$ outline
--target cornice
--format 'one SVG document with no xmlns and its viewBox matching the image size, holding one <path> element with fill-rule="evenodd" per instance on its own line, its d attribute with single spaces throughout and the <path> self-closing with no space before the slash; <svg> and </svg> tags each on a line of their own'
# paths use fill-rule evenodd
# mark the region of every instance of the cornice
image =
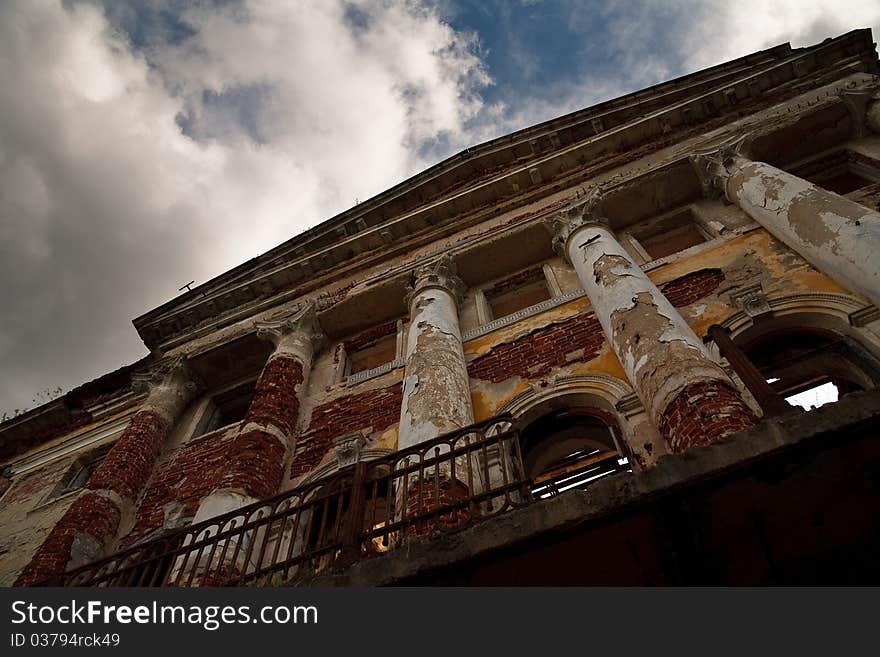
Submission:
<svg viewBox="0 0 880 657">
<path fill-rule="evenodd" d="M 667 146 L 670 132 L 694 129 L 725 114 L 760 102 L 772 90 L 775 102 L 784 102 L 778 95 L 789 89 L 789 97 L 799 94 L 818 72 L 844 77 L 858 69 L 876 69 L 876 57 L 866 31 L 855 31 L 813 47 L 792 51 L 781 46 L 715 69 L 716 76 L 707 76 L 706 71 L 624 97 L 569 115 L 467 150 L 308 231 L 264 254 L 135 319 L 135 326 L 148 347 L 168 349 L 187 342 L 200 327 L 221 328 L 261 310 L 301 295 L 399 252 L 463 228 L 551 192 L 554 185 L 575 183 L 586 162 L 599 161 L 607 153 L 629 149 L 645 141 Z M 459 189 L 453 189 L 432 202 L 428 187 L 445 173 L 489 155 L 498 159 L 503 152 L 519 163 L 490 178 Z M 566 145 L 565 129 L 590 124 L 590 135 Z M 532 149 L 521 158 L 515 150 L 534 141 L 537 135 L 549 139 L 549 149 Z M 395 212 L 394 204 L 404 197 L 412 201 L 412 209 Z M 697 80 L 698 94 L 679 98 L 684 91 L 693 93 L 692 86 L 681 87 L 689 78 Z M 646 112 L 661 97 L 665 105 Z M 590 177 L 602 172 L 601 165 L 589 172 Z M 633 154 L 633 160 L 645 155 L 642 151 Z M 670 104 L 668 95 L 678 99 Z"/>
</svg>

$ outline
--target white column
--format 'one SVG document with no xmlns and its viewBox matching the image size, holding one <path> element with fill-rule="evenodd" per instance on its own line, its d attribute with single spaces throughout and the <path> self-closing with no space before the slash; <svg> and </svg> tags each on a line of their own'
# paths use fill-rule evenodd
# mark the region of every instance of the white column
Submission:
<svg viewBox="0 0 880 657">
<path fill-rule="evenodd" d="M 571 208 L 557 218 L 555 245 L 575 269 L 608 342 L 617 356 L 649 416 L 674 453 L 695 445 L 706 444 L 725 434 L 750 426 L 755 420 L 736 392 L 735 386 L 720 366 L 712 360 L 701 341 L 674 307 L 620 244 L 598 211 L 598 200 Z M 686 393 L 688 401 L 679 400 L 673 409 L 673 402 Z"/>
<path fill-rule="evenodd" d="M 458 305 L 465 286 L 456 275 L 454 264 L 448 257 L 416 270 L 412 288 L 408 296 L 410 319 L 406 345 L 406 357 L 399 431 L 398 448 L 402 449 L 428 441 L 438 436 L 468 426 L 474 422 L 467 368 L 462 346 L 458 314 Z"/>
<path fill-rule="evenodd" d="M 880 213 L 768 164 L 752 161 L 724 148 L 712 153 L 696 155 L 691 159 L 706 184 L 716 188 L 775 237 L 799 254 L 811 264 L 846 288 L 863 295 L 876 305 L 880 304 Z"/>
</svg>

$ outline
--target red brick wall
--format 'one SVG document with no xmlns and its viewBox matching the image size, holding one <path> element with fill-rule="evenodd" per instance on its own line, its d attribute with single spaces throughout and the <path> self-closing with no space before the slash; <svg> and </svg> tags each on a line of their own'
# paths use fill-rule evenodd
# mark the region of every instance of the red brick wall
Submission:
<svg viewBox="0 0 880 657">
<path fill-rule="evenodd" d="M 551 326 L 540 329 L 514 341 L 496 346 L 490 352 L 471 361 L 468 368 L 470 377 L 498 383 L 514 376 L 530 379 L 542 378 L 553 369 L 574 361 L 589 361 L 597 356 L 605 339 L 600 325 L 591 311 Z M 661 289 L 673 305 L 680 307 L 693 303 L 714 291 L 725 278 L 721 269 L 703 269 L 686 275 L 662 285 Z M 585 350 L 583 354 L 574 354 L 581 349 Z"/>
<path fill-rule="evenodd" d="M 440 474 L 436 492 L 433 477 L 427 477 L 420 487 L 417 480 L 410 484 L 411 487 L 407 495 L 406 510 L 406 517 L 411 518 L 428 513 L 459 501 L 467 500 L 469 496 L 469 490 L 466 484 L 458 480 L 452 480 L 445 475 Z M 428 535 L 436 531 L 451 530 L 461 526 L 470 520 L 470 510 L 465 506 L 458 509 L 417 522 L 404 533 L 408 536 L 423 536 Z"/>
<path fill-rule="evenodd" d="M 125 499 L 133 501 L 137 498 L 148 480 L 169 428 L 167 421 L 153 411 L 140 411 L 134 417 L 122 435 L 89 479 L 87 487 L 92 490 L 112 490 Z"/>
<path fill-rule="evenodd" d="M 62 481 L 64 477 L 77 458 L 72 457 L 48 464 L 40 469 L 13 482 L 11 489 L 0 501 L 0 505 L 5 506 L 27 502 L 32 509 L 43 501 L 45 495 L 57 484 Z"/>
<path fill-rule="evenodd" d="M 593 313 L 579 315 L 558 324 L 537 330 L 517 340 L 496 346 L 490 352 L 471 361 L 468 366 L 468 372 L 472 378 L 495 382 L 500 382 L 515 376 L 532 379 L 544 376 L 552 369 L 573 361 L 588 361 L 597 356 L 604 341 L 604 334 Z M 581 349 L 585 350 L 583 354 L 571 355 Z"/>
<path fill-rule="evenodd" d="M 283 479 L 286 447 L 274 434 L 257 428 L 238 434 L 232 446 L 229 460 L 216 486 L 216 490 L 229 490 L 238 491 L 256 499 L 263 499 L 277 492 Z M 288 438 L 294 435 L 299 415 L 300 401 L 295 388 L 304 381 L 303 365 L 299 360 L 289 357 L 276 357 L 269 361 L 256 385 L 255 397 L 240 427 L 245 428 L 252 422 L 258 425 L 276 427 Z"/>
<path fill-rule="evenodd" d="M 134 502 L 147 482 L 162 444 L 168 434 L 168 423 L 158 414 L 148 410 L 138 412 L 108 454 L 89 479 L 86 488 L 90 490 L 108 490 Z M 87 533 L 105 544 L 114 538 L 119 527 L 120 513 L 116 505 L 105 497 L 94 494 L 85 494 L 69 507 L 17 580 L 16 585 L 27 585 L 62 573 L 71 556 L 70 551 L 75 533 Z"/>
<path fill-rule="evenodd" d="M 370 428 L 372 432 L 382 431 L 395 424 L 399 421 L 402 398 L 402 383 L 392 387 L 346 396 L 320 406 L 314 409 L 308 429 L 299 438 L 299 444 L 291 466 L 291 477 L 298 477 L 312 470 L 332 447 L 334 438 L 360 430 Z"/>
<path fill-rule="evenodd" d="M 501 281 L 490 287 L 484 290 L 484 294 L 489 298 L 500 295 L 521 285 L 534 280 L 544 280 L 544 276 L 542 267 L 533 267 Z"/>
<path fill-rule="evenodd" d="M 296 358 L 280 356 L 269 360 L 255 386 L 255 394 L 245 418 L 244 423 L 252 422 L 263 426 L 272 425 L 278 428 L 286 435 L 291 435 L 297 424 L 299 412 L 299 401 L 296 395 L 296 387 L 304 381 L 304 377 L 302 364 Z"/>
<path fill-rule="evenodd" d="M 660 286 L 661 291 L 675 307 L 682 307 L 694 303 L 712 293 L 724 280 L 723 270 L 714 269 L 704 269 L 689 273 L 681 277 Z"/>
<path fill-rule="evenodd" d="M 84 533 L 96 538 L 102 543 L 106 543 L 114 538 L 120 521 L 120 512 L 116 505 L 107 498 L 91 492 L 86 492 L 73 503 L 53 529 L 15 582 L 15 586 L 28 586 L 45 580 L 63 573 L 71 557 L 72 545 L 77 534 Z"/>
<path fill-rule="evenodd" d="M 190 441 L 178 449 L 158 465 L 137 508 L 134 528 L 123 540 L 123 546 L 129 546 L 164 525 L 164 506 L 172 502 L 181 503 L 186 509 L 185 515 L 194 516 L 202 498 L 208 495 L 215 487 L 230 457 L 231 447 L 236 435 L 233 429 L 225 435 L 222 431 L 208 434 Z"/>
<path fill-rule="evenodd" d="M 751 410 L 741 399 L 737 391 L 722 382 L 704 382 L 690 385 L 672 401 L 663 413 L 659 426 L 660 432 L 673 453 L 680 453 L 692 447 L 707 445 L 728 434 L 748 428 L 757 421 Z"/>
<path fill-rule="evenodd" d="M 351 352 L 369 346 L 383 338 L 396 333 L 397 329 L 397 320 L 393 320 L 372 328 L 359 334 L 344 342 L 345 351 Z"/>
</svg>

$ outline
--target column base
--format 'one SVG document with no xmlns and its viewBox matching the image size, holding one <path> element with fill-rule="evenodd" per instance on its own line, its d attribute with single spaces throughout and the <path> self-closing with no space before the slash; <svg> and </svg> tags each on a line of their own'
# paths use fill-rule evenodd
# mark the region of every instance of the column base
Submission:
<svg viewBox="0 0 880 657">
<path fill-rule="evenodd" d="M 751 427 L 757 422 L 757 418 L 749 407 L 744 403 L 735 389 L 721 381 L 705 381 L 688 386 L 669 404 L 662 414 L 659 425 L 660 432 L 672 453 L 681 453 L 691 448 L 710 444 L 724 436 Z"/>
<path fill-rule="evenodd" d="M 447 475 L 441 474 L 436 482 L 433 475 L 426 475 L 421 484 L 417 479 L 411 482 L 405 503 L 406 507 L 406 518 L 412 518 L 469 498 L 471 493 L 466 485 L 457 479 L 453 480 Z M 453 530 L 466 524 L 472 519 L 472 511 L 465 505 L 464 507 L 417 522 L 403 532 L 406 537 L 423 537 L 436 532 Z M 473 513 L 478 513 L 478 508 L 474 506 Z"/>
<path fill-rule="evenodd" d="M 115 538 L 121 519 L 121 511 L 111 499 L 93 492 L 88 492 L 77 499 L 55 526 L 15 582 L 14 586 L 29 586 L 45 582 L 50 585 L 60 585 L 64 572 L 101 558 L 108 543 Z"/>
</svg>

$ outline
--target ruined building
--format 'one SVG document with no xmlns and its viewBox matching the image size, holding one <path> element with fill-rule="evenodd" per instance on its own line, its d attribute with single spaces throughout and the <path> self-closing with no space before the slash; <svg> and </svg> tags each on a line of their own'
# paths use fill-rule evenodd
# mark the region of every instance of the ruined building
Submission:
<svg viewBox="0 0 880 657">
<path fill-rule="evenodd" d="M 0 583 L 65 585 L 694 584 L 878 583 L 880 543 L 880 310 L 880 71 L 871 32 L 863 29 L 802 49 L 783 44 L 472 147 L 133 320 L 151 355 L 0 425 L 3 494 L 0 500 Z"/>
</svg>

